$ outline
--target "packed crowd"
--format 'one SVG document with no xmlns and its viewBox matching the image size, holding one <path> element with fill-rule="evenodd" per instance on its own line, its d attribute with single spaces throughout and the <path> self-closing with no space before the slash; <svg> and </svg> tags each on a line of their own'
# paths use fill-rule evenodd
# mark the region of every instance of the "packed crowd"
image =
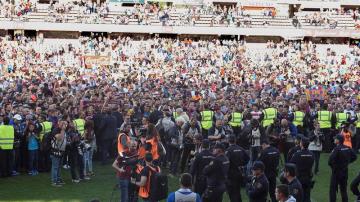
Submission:
<svg viewBox="0 0 360 202">
<path fill-rule="evenodd" d="M 297 175 L 300 185 L 290 193 L 299 201 L 309 202 L 313 174 L 318 172 L 320 151 L 330 152 L 333 148 L 344 157 L 331 155 L 329 163 L 333 171 L 330 197 L 333 202 L 338 183 L 345 201 L 344 181 L 338 177 L 346 171 L 348 164 L 355 160 L 354 153 L 360 149 L 359 102 L 360 73 L 359 62 L 360 48 L 356 46 L 347 47 L 343 50 L 306 42 L 269 42 L 263 47 L 257 49 L 242 41 L 218 40 L 202 41 L 156 38 L 137 41 L 129 37 L 112 39 L 99 35 L 82 37 L 76 42 L 53 46 L 24 37 L 19 37 L 13 40 L 9 37 L 0 38 L 0 104 L 1 108 L 0 115 L 0 172 L 1 176 L 17 175 L 23 171 L 35 176 L 40 171 L 51 171 L 51 182 L 53 186 L 63 186 L 63 181 L 60 174 L 60 167 L 70 168 L 73 183 L 88 179 L 94 174 L 92 167 L 92 155 L 97 151 L 103 164 L 119 155 L 113 166 L 118 172 L 123 201 L 128 201 L 128 197 L 135 197 L 129 183 L 141 187 L 137 194 L 146 200 L 157 190 L 149 190 L 150 180 L 149 173 L 159 173 L 159 167 L 168 168 L 171 175 L 189 171 L 195 180 L 195 191 L 202 196 L 204 201 L 220 201 L 226 189 L 232 201 L 237 201 L 240 196 L 240 182 L 246 183 L 245 177 L 253 171 L 254 179 L 246 186 L 250 200 L 263 200 L 270 194 L 272 201 L 276 200 L 275 191 L 277 170 L 281 153 L 287 163 L 283 183 L 290 183 Z M 109 65 L 86 65 L 85 55 L 105 56 L 110 58 Z M 233 187 L 225 187 L 226 175 L 240 176 L 231 181 Z M 135 167 L 142 171 L 135 172 L 130 159 L 136 159 Z M 139 179 L 134 178 L 133 173 L 141 175 Z M 165 176 L 157 175 L 160 182 Z M 271 158 L 267 152 L 277 154 Z M 11 140 L 11 128 L 15 130 Z M 333 145 L 333 137 L 338 140 Z M 303 151 L 306 158 L 301 157 Z"/>
<path fill-rule="evenodd" d="M 17 4 L 12 4 L 6 1 L 0 1 L 0 15 L 2 15 L 6 18 L 11 18 L 14 16 L 20 17 L 34 11 L 36 11 L 36 4 L 33 4 L 29 1 L 21 1 Z"/>
</svg>

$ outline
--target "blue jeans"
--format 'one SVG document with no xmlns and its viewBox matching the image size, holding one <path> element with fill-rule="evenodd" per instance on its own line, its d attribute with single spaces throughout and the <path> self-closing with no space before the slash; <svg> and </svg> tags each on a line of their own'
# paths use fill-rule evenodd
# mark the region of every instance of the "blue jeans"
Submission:
<svg viewBox="0 0 360 202">
<path fill-rule="evenodd" d="M 85 174 L 88 174 L 89 172 L 93 172 L 93 167 L 92 163 L 93 163 L 92 161 L 94 149 L 92 147 L 91 149 L 84 152 L 84 168 Z"/>
<path fill-rule="evenodd" d="M 121 202 L 129 202 L 129 192 L 128 194 L 129 184 L 130 183 L 129 179 L 126 179 L 118 178 L 119 185 L 120 191 L 120 196 Z"/>
<path fill-rule="evenodd" d="M 29 150 L 29 170 L 30 172 L 37 171 L 38 171 L 38 150 Z"/>
<path fill-rule="evenodd" d="M 51 169 L 51 181 L 52 183 L 56 183 L 60 181 L 60 172 L 61 166 L 62 160 L 61 162 L 61 157 L 58 157 L 51 155 L 50 156 L 52 164 Z"/>
</svg>

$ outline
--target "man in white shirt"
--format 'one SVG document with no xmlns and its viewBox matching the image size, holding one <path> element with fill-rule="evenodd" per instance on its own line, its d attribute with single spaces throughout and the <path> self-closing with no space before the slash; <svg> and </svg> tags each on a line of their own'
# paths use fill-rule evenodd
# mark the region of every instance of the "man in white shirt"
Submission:
<svg viewBox="0 0 360 202">
<path fill-rule="evenodd" d="M 275 192 L 276 196 L 276 199 L 280 202 L 296 202 L 296 200 L 293 196 L 292 197 L 289 193 L 288 185 L 283 184 L 279 184 L 281 185 L 278 185 Z"/>
<path fill-rule="evenodd" d="M 200 198 L 199 194 L 196 193 L 191 191 L 192 183 L 192 177 L 189 173 L 185 173 L 181 175 L 180 182 L 180 186 L 181 188 L 175 192 L 170 193 L 167 199 L 167 202 L 185 202 L 183 201 L 190 202 L 201 202 L 201 198 Z"/>
</svg>

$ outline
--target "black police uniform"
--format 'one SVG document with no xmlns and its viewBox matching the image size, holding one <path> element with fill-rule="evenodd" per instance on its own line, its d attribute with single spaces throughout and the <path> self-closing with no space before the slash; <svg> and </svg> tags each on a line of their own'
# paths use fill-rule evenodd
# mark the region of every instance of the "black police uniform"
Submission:
<svg viewBox="0 0 360 202">
<path fill-rule="evenodd" d="M 209 165 L 204 168 L 203 172 L 206 177 L 207 187 L 203 195 L 203 202 L 221 202 L 222 200 L 223 194 L 226 190 L 226 185 L 227 176 L 229 169 L 229 165 L 230 163 L 228 158 L 223 154 L 218 156 L 213 160 L 211 161 Z"/>
<path fill-rule="evenodd" d="M 252 178 L 250 186 L 247 187 L 247 192 L 249 197 L 249 201 L 252 202 L 266 202 L 269 188 L 269 183 L 264 173 L 261 176 L 255 177 Z"/>
<path fill-rule="evenodd" d="M 294 154 L 302 149 L 301 148 L 299 145 L 297 145 L 295 146 L 289 150 L 288 154 L 287 155 L 287 161 L 290 161 Z"/>
<path fill-rule="evenodd" d="M 311 190 L 313 184 L 312 179 L 313 175 L 312 173 L 312 169 L 314 162 L 314 157 L 312 153 L 307 149 L 303 149 L 294 154 L 290 162 L 295 164 L 297 168 L 298 174 L 297 172 L 297 177 L 301 183 L 302 185 L 304 195 L 303 202 L 311 202 L 310 198 Z"/>
<path fill-rule="evenodd" d="M 280 157 L 280 153 L 278 149 L 272 146 L 269 146 L 261 152 L 260 156 L 258 160 L 263 162 L 265 166 L 265 172 L 264 172 L 269 182 L 269 194 L 272 201 L 272 202 L 276 202 L 276 198 L 275 194 L 276 184 L 277 170 L 279 163 Z"/>
<path fill-rule="evenodd" d="M 343 202 L 348 202 L 347 189 L 348 169 L 348 165 L 356 160 L 356 155 L 352 149 L 342 144 L 340 144 L 335 147 L 331 153 L 329 158 L 328 165 L 332 168 L 332 172 L 330 186 L 330 202 L 336 202 L 336 195 L 337 187 L 340 186 L 341 195 L 342 199 Z"/>
<path fill-rule="evenodd" d="M 358 187 L 360 183 L 360 171 L 359 173 L 356 177 L 352 182 L 350 186 L 350 188 L 352 192 L 356 197 L 357 195 L 357 200 L 360 201 L 360 192 L 358 188 Z"/>
<path fill-rule="evenodd" d="M 302 202 L 303 200 L 303 191 L 302 186 L 300 182 L 297 178 L 295 178 L 290 182 L 288 184 L 290 196 L 291 194 L 296 200 L 296 202 Z"/>
<path fill-rule="evenodd" d="M 196 154 L 194 160 L 190 169 L 190 172 L 195 180 L 194 187 L 194 191 L 200 195 L 201 196 L 205 190 L 206 188 L 206 178 L 203 174 L 203 170 L 214 158 L 214 157 L 209 149 L 206 149 Z"/>
<path fill-rule="evenodd" d="M 226 152 L 226 156 L 227 156 L 230 162 L 228 176 L 231 176 L 228 180 L 227 187 L 227 191 L 231 202 L 242 202 L 240 190 L 241 184 L 245 179 L 242 177 L 244 176 L 246 172 L 246 168 L 245 168 L 247 164 L 250 159 L 248 155 L 243 148 L 239 146 L 234 144 L 235 145 L 230 145 Z"/>
</svg>

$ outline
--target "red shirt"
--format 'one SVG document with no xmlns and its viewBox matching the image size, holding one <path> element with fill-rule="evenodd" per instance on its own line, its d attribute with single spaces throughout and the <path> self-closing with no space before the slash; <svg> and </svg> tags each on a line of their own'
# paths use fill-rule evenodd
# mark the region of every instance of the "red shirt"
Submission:
<svg viewBox="0 0 360 202">
<path fill-rule="evenodd" d="M 123 161 L 125 160 L 122 157 L 118 156 L 117 159 L 118 165 L 119 167 L 124 169 L 126 171 L 122 172 L 116 171 L 117 178 L 118 177 L 122 179 L 130 179 L 131 175 L 131 166 L 125 165 L 124 165 Z M 135 156 L 137 153 L 137 151 L 129 151 L 124 153 L 124 156 Z"/>
</svg>

